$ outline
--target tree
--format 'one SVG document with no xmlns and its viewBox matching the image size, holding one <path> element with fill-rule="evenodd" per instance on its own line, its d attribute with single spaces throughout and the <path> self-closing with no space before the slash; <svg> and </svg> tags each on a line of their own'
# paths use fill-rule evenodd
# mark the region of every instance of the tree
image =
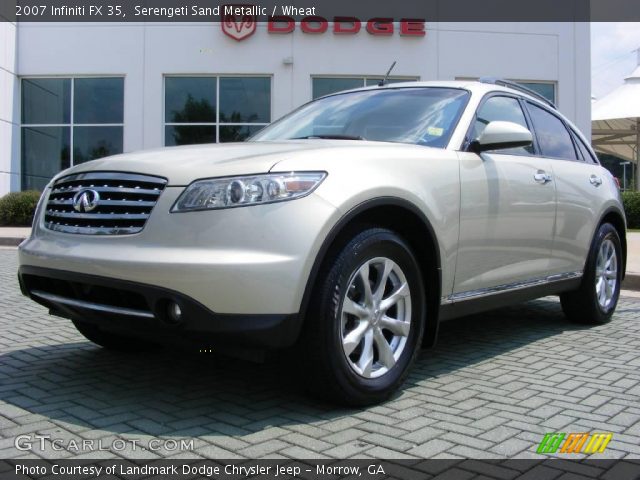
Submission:
<svg viewBox="0 0 640 480">
<path fill-rule="evenodd" d="M 215 120 L 216 116 L 215 108 L 205 99 L 197 100 L 189 93 L 182 111 L 172 111 L 172 123 L 210 123 Z M 207 143 L 215 143 L 215 127 L 211 126 L 200 126 L 178 125 L 173 127 L 173 143 L 176 145 L 183 145 Z"/>
</svg>

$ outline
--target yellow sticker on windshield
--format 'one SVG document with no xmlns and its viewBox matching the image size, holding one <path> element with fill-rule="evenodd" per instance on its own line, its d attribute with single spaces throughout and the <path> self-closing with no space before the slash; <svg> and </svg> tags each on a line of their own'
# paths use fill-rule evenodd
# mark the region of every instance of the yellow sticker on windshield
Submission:
<svg viewBox="0 0 640 480">
<path fill-rule="evenodd" d="M 444 129 L 439 127 L 430 127 L 432 126 L 428 127 L 428 134 L 434 136 L 438 136 L 438 137 L 443 135 Z"/>
</svg>

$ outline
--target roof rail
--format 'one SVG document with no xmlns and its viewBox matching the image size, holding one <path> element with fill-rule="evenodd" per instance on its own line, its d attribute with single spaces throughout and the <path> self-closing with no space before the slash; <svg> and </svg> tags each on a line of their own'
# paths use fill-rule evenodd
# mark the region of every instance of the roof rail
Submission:
<svg viewBox="0 0 640 480">
<path fill-rule="evenodd" d="M 493 77 L 481 77 L 478 81 L 482 83 L 488 84 L 492 84 L 514 89 L 528 94 L 536 98 L 550 106 L 555 109 L 557 109 L 556 105 L 551 101 L 539 93 L 520 84 L 509 80 Z"/>
</svg>

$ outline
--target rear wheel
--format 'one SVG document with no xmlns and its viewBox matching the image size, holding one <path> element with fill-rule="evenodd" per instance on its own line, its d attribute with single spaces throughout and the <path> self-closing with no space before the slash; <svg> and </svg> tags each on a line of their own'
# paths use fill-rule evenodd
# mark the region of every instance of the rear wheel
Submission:
<svg viewBox="0 0 640 480">
<path fill-rule="evenodd" d="M 563 310 L 568 319 L 578 323 L 589 324 L 603 324 L 610 321 L 617 305 L 620 289 L 622 270 L 621 242 L 616 229 L 608 222 L 599 227 L 594 238 L 586 264 L 580 288 L 576 291 L 564 293 L 560 296 Z"/>
<path fill-rule="evenodd" d="M 146 351 L 157 348 L 157 345 L 130 337 L 124 336 L 104 331 L 93 325 L 82 321 L 73 320 L 73 323 L 78 331 L 86 338 L 92 342 L 100 346 L 110 350 L 125 352 Z"/>
<path fill-rule="evenodd" d="M 391 231 L 382 229 L 368 229 L 355 236 L 326 268 L 314 294 L 311 314 L 305 323 L 305 331 L 301 342 L 302 356 L 305 360 L 303 374 L 310 390 L 330 400 L 349 405 L 363 405 L 376 403 L 389 397 L 404 380 L 417 354 L 423 333 L 426 304 L 423 280 L 414 255 L 403 239 Z"/>
</svg>

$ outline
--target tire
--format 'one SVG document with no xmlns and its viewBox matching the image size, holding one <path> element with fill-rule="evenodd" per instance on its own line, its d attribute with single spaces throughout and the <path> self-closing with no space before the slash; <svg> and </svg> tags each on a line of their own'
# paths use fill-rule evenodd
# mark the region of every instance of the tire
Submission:
<svg viewBox="0 0 640 480">
<path fill-rule="evenodd" d="M 358 406 L 374 404 L 386 399 L 403 383 L 419 350 L 423 334 L 426 309 L 426 297 L 423 279 L 415 257 L 406 242 L 396 234 L 386 229 L 372 228 L 358 234 L 332 259 L 325 264 L 313 295 L 310 314 L 306 320 L 299 350 L 303 368 L 301 374 L 309 390 L 327 400 L 345 405 Z M 385 273 L 389 271 L 383 289 L 379 288 Z M 370 289 L 369 294 L 363 281 L 366 276 Z"/>
<path fill-rule="evenodd" d="M 139 340 L 135 338 L 120 335 L 104 331 L 88 323 L 80 321 L 72 320 L 74 325 L 79 332 L 90 341 L 106 349 L 121 352 L 134 352 L 149 351 L 158 347 L 154 344 Z"/>
<path fill-rule="evenodd" d="M 610 223 L 604 223 L 599 228 L 594 237 L 586 263 L 580 288 L 574 291 L 560 294 L 562 308 L 566 317 L 576 323 L 595 325 L 607 324 L 611 319 L 617 305 L 620 291 L 622 268 L 621 242 L 616 229 Z M 604 264 L 605 270 L 601 269 Z"/>
</svg>

